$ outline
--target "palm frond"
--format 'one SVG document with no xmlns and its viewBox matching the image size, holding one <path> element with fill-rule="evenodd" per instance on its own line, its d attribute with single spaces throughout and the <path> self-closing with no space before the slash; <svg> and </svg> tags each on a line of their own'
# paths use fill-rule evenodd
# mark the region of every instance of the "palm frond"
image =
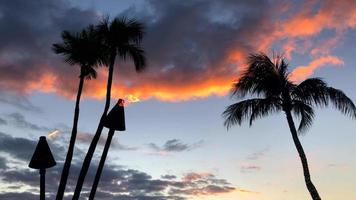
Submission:
<svg viewBox="0 0 356 200">
<path fill-rule="evenodd" d="M 232 93 L 233 96 L 244 97 L 248 94 L 252 94 L 260 96 L 278 96 L 282 91 L 284 87 L 288 81 L 284 75 L 287 65 L 283 61 L 283 66 L 281 66 L 281 71 L 279 71 L 280 64 L 277 66 L 271 61 L 267 55 L 261 53 L 259 54 L 251 54 L 248 58 L 248 66 L 246 70 L 242 73 L 240 78 L 234 85 Z M 279 74 L 282 73 L 282 75 Z"/>
<path fill-rule="evenodd" d="M 253 99 L 249 99 L 238 102 L 227 107 L 223 114 L 222 114 L 225 119 L 224 126 L 225 126 L 229 129 L 232 125 L 238 124 L 241 125 L 242 121 L 247 120 L 253 121 L 256 118 L 265 116 L 269 113 L 279 110 L 281 108 L 278 100 L 276 99 L 270 99 L 257 98 Z"/>
<path fill-rule="evenodd" d="M 259 118 L 261 118 L 271 114 L 282 110 L 282 103 L 280 98 L 274 97 L 267 97 L 269 98 L 261 99 L 255 103 L 254 107 L 253 105 L 249 123 L 251 127 L 253 122 L 253 121 Z"/>
<path fill-rule="evenodd" d="M 330 102 L 333 103 L 334 107 L 340 111 L 344 114 L 349 116 L 353 118 L 356 118 L 356 108 L 352 100 L 348 97 L 346 95 L 343 91 L 331 87 L 327 87 L 326 89 Z"/>
<path fill-rule="evenodd" d="M 144 25 L 136 20 L 134 19 L 129 19 L 123 16 L 122 16 L 114 18 L 111 22 L 110 22 L 108 18 L 103 19 L 99 24 L 97 27 L 98 32 L 105 37 L 103 37 L 103 38 L 108 46 L 114 47 L 118 47 L 121 45 L 128 43 L 133 43 L 137 45 L 141 43 L 144 33 Z"/>
<path fill-rule="evenodd" d="M 143 38 L 143 36 L 145 33 L 144 29 L 145 29 L 144 25 L 135 19 L 129 19 L 127 23 L 127 34 L 131 36 L 129 39 L 130 39 L 130 42 L 134 42 L 136 44 L 140 44 Z"/>
<path fill-rule="evenodd" d="M 139 46 L 131 44 L 132 45 L 123 45 L 119 50 L 119 56 L 125 60 L 128 55 L 134 62 L 135 67 L 136 71 L 140 72 L 144 70 L 146 66 L 146 60 L 144 52 L 144 50 Z"/>
<path fill-rule="evenodd" d="M 331 102 L 336 109 L 340 110 L 343 114 L 347 115 L 353 118 L 356 118 L 356 108 L 354 104 L 350 98 L 345 95 L 342 91 L 328 86 L 324 81 L 319 78 L 309 78 L 302 82 L 292 90 L 291 94 L 294 99 L 299 100 L 310 105 L 314 104 L 321 107 L 328 106 Z"/>
<path fill-rule="evenodd" d="M 310 78 L 305 80 L 298 85 L 292 89 L 291 94 L 292 98 L 295 99 L 302 101 L 308 104 L 313 104 L 317 106 L 323 107 L 328 105 L 327 85 L 322 79 L 318 78 Z"/>
<path fill-rule="evenodd" d="M 314 111 L 312 107 L 306 103 L 303 102 L 298 100 L 294 100 L 292 104 L 292 110 L 295 115 L 299 118 L 300 118 L 300 123 L 298 129 L 298 133 L 301 134 L 305 132 L 311 126 L 315 115 L 314 116 Z"/>
<path fill-rule="evenodd" d="M 95 69 L 92 67 L 84 67 L 82 73 L 82 74 L 85 78 L 89 80 L 93 78 L 94 80 L 97 76 L 97 73 Z"/>
<path fill-rule="evenodd" d="M 84 73 L 80 75 L 89 78 L 96 78 L 96 73 L 94 68 L 107 63 L 106 54 L 106 49 L 103 45 L 93 25 L 90 25 L 84 29 L 80 32 L 74 33 L 67 31 L 62 31 L 62 43 L 53 44 L 52 48 L 55 53 L 63 55 L 66 62 L 71 65 L 78 65 L 82 68 L 88 68 L 80 71 Z"/>
</svg>

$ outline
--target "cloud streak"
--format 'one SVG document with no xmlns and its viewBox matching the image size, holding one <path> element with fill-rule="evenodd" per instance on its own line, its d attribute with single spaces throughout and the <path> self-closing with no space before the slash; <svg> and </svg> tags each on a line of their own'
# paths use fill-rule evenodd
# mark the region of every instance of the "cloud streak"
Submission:
<svg viewBox="0 0 356 200">
<path fill-rule="evenodd" d="M 132 147 L 119 143 L 115 138 L 112 140 L 111 147 L 114 148 L 115 148 L 119 150 L 132 151 L 134 151 L 138 149 L 137 147 Z M 77 141 L 82 142 L 80 143 L 90 144 L 91 140 L 92 142 L 93 134 L 80 132 L 78 133 L 77 134 Z M 107 138 L 108 137 L 104 135 L 100 137 L 98 144 L 102 146 L 104 146 L 106 142 Z"/>
<path fill-rule="evenodd" d="M 171 153 L 178 152 L 189 151 L 195 149 L 199 147 L 203 144 L 203 141 L 202 140 L 195 143 L 189 144 L 184 143 L 181 141 L 177 139 L 172 139 L 167 141 L 161 146 L 160 146 L 154 143 L 149 143 L 148 146 L 153 152 L 153 154 L 164 155 L 170 154 Z"/>
<path fill-rule="evenodd" d="M 28 130 L 32 130 L 37 131 L 47 132 L 51 131 L 51 129 L 47 127 L 38 125 L 30 122 L 26 120 L 26 118 L 20 113 L 14 112 L 16 113 L 11 113 L 7 115 L 6 116 L 6 122 L 16 127 L 17 128 Z"/>
<path fill-rule="evenodd" d="M 326 64 L 339 66 L 344 64 L 344 62 L 340 59 L 338 57 L 332 56 L 324 56 L 326 57 L 321 57 L 310 62 L 308 65 L 304 66 L 299 66 L 294 69 L 290 75 L 291 80 L 297 81 L 301 81 L 313 74 L 314 71 L 319 68 L 326 66 Z"/>
</svg>

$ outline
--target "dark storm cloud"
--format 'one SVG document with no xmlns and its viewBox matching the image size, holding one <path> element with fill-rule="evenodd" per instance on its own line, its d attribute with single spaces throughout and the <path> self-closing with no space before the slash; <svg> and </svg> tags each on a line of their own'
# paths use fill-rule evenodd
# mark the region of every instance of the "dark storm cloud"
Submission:
<svg viewBox="0 0 356 200">
<path fill-rule="evenodd" d="M 117 98 L 131 94 L 142 99 L 153 98 L 170 101 L 176 101 L 207 97 L 213 95 L 225 95 L 229 92 L 232 82 L 236 79 L 247 54 L 258 51 L 268 51 L 272 48 L 277 48 L 289 55 L 293 52 L 311 53 L 319 64 L 315 67 L 307 65 L 297 71 L 298 79 L 311 75 L 315 69 L 326 64 L 340 65 L 342 61 L 334 56 L 324 56 L 330 50 L 325 39 L 326 46 L 315 42 L 316 48 L 304 47 L 297 47 L 296 43 L 310 43 L 312 37 L 320 36 L 323 30 L 335 30 L 339 32 L 356 27 L 352 15 L 356 8 L 356 1 L 324 1 L 317 3 L 307 1 L 289 2 L 278 0 L 194 0 L 188 1 L 166 0 L 147 0 L 118 14 L 136 18 L 145 23 L 147 27 L 143 45 L 147 55 L 148 69 L 138 76 L 131 66 L 131 62 L 118 63 L 119 69 L 114 79 L 112 95 Z M 91 23 L 96 23 L 101 17 L 94 10 L 84 10 L 72 7 L 66 0 L 48 0 L 28 1 L 14 0 L 12 1 L 0 1 L 0 25 L 7 28 L 0 29 L 0 89 L 25 94 L 35 91 L 54 92 L 67 97 L 73 97 L 77 88 L 78 71 L 63 63 L 62 57 L 51 52 L 51 45 L 60 41 L 60 31 L 65 30 L 79 30 Z M 102 99 L 103 95 L 101 91 L 105 90 L 105 76 L 99 76 L 97 81 L 92 80 L 84 89 L 84 96 Z M 324 53 L 320 55 L 311 51 Z M 318 15 L 325 16 L 321 19 Z"/>
<path fill-rule="evenodd" d="M 67 70 L 68 66 L 64 65 L 57 56 L 54 55 L 51 49 L 52 44 L 59 41 L 61 31 L 66 30 L 78 30 L 93 22 L 98 18 L 96 12 L 69 7 L 66 1 L 58 0 L 41 0 L 31 1 L 14 0 L 10 1 L 0 1 L 0 26 L 3 27 L 0 31 L 0 57 L 1 61 L 0 66 L 0 89 L 24 93 L 34 89 L 45 89 L 51 87 L 48 82 L 40 82 L 49 71 L 61 77 L 74 72 Z M 67 87 L 70 90 L 74 87 L 67 84 L 63 81 L 63 87 Z M 58 87 L 61 87 L 59 83 Z"/>
<path fill-rule="evenodd" d="M 169 73 L 176 72 L 191 72 L 189 73 L 175 73 L 179 75 L 185 75 L 185 77 L 168 76 L 165 78 L 183 78 L 190 81 L 199 74 L 203 76 L 211 70 L 208 69 L 222 67 L 218 65 L 229 49 L 238 43 L 245 44 L 244 38 L 238 39 L 243 33 L 244 29 L 253 27 L 258 22 L 259 22 L 265 13 L 264 8 L 266 5 L 265 1 L 206 1 L 202 0 L 184 1 L 177 1 L 171 0 L 165 1 L 153 0 L 149 0 L 153 13 L 148 22 L 147 36 L 145 40 L 148 56 L 156 64 L 151 66 L 161 68 L 155 71 L 162 70 L 162 67 L 171 64 L 175 66 Z"/>
<path fill-rule="evenodd" d="M 28 139 L 16 137 L 13 137 L 4 133 L 0 132 L 0 153 L 5 153 L 9 154 L 12 158 L 25 161 L 29 161 L 36 146 L 37 142 Z M 49 145 L 53 148 L 52 152 L 57 159 L 61 158 L 63 155 L 64 148 L 60 146 L 53 144 L 49 141 Z"/>
<path fill-rule="evenodd" d="M 133 7 L 120 14 L 125 14 L 137 18 L 146 23 L 147 28 L 144 43 L 149 65 L 147 71 L 138 77 L 129 66 L 116 71 L 120 77 L 113 87 L 122 88 L 113 92 L 113 96 L 141 93 L 142 98 L 154 97 L 169 100 L 180 100 L 195 97 L 209 96 L 214 93 L 221 94 L 227 92 L 236 71 L 236 62 L 229 62 L 225 61 L 232 49 L 237 45 L 242 53 L 252 50 L 254 46 L 253 40 L 246 39 L 246 32 L 260 30 L 259 23 L 265 18 L 267 1 L 203 1 L 199 0 L 187 1 L 159 1 L 154 0 L 146 2 L 145 7 Z M 96 12 L 75 8 L 61 0 L 49 0 L 27 1 L 14 0 L 9 2 L 0 1 L 0 26 L 5 28 L 0 30 L 0 90 L 15 91 L 22 93 L 27 93 L 38 90 L 45 92 L 56 92 L 68 97 L 74 95 L 77 85 L 78 71 L 74 70 L 63 63 L 62 58 L 51 51 L 51 45 L 60 41 L 60 33 L 64 30 L 78 30 L 92 23 L 97 22 L 100 18 Z M 96 82 L 91 81 L 92 87 L 96 89 L 86 91 L 89 96 L 98 97 L 97 89 L 104 87 L 104 79 Z M 212 85 L 217 89 L 204 91 Z M 128 63 L 119 63 L 123 65 L 131 65 Z"/>
<path fill-rule="evenodd" d="M 156 179 L 147 173 L 132 169 L 123 168 L 122 166 L 118 166 L 111 163 L 107 163 L 101 179 L 100 185 L 96 199 L 105 200 L 125 199 L 130 200 L 187 200 L 192 195 L 205 195 L 231 192 L 235 189 L 226 180 L 217 178 L 211 174 L 190 173 L 184 176 L 180 179 L 173 179 L 174 175 L 166 175 L 161 179 Z M 36 198 L 34 192 L 38 192 L 38 171 L 19 167 L 8 168 L 8 163 L 12 166 L 19 166 L 29 162 L 30 157 L 35 148 L 36 142 L 28 139 L 13 137 L 0 132 L 0 166 L 5 166 L 0 168 L 0 175 L 2 182 L 10 185 L 7 189 L 9 192 L 4 192 L 0 193 L 0 198 L 11 199 L 17 199 Z M 57 184 L 62 165 L 60 161 L 54 168 L 47 170 L 46 181 L 54 184 L 47 184 L 46 190 L 52 199 L 57 188 Z M 71 175 L 68 181 L 68 192 L 73 191 L 76 179 L 76 174 L 80 172 L 81 163 L 75 160 L 74 161 L 71 168 Z M 87 181 L 83 190 L 83 198 L 87 197 L 90 190 L 89 183 L 91 183 L 95 174 L 97 166 L 97 161 L 94 161 L 89 171 Z M 50 143 L 50 146 L 57 160 L 63 160 L 64 155 L 57 153 L 65 150 L 57 143 Z M 30 189 L 22 193 L 11 192 L 11 191 L 24 186 L 28 186 Z M 10 155 L 11 159 L 5 159 L 9 157 Z M 69 196 L 64 199 L 69 199 Z"/>
<path fill-rule="evenodd" d="M 144 9 L 132 8 L 125 13 L 139 18 L 147 24 L 147 33 L 144 39 L 144 45 L 147 55 L 149 66 L 146 72 L 141 74 L 140 78 L 136 78 L 133 71 L 128 68 L 122 70 L 121 74 L 130 74 L 129 87 L 133 87 L 149 85 L 167 96 L 156 94 L 154 90 L 149 94 L 142 94 L 147 97 L 154 96 L 161 99 L 170 100 L 181 100 L 187 98 L 207 96 L 214 92 L 219 93 L 219 91 L 215 91 L 204 93 L 204 89 L 214 85 L 219 90 L 224 90 L 228 89 L 236 74 L 237 66 L 236 61 L 226 61 L 233 48 L 238 47 L 240 54 L 245 54 L 256 48 L 256 40 L 251 40 L 247 38 L 252 32 L 257 34 L 263 27 L 260 25 L 268 13 L 266 9 L 267 1 L 204 1 L 200 0 L 186 1 L 169 1 L 147 0 L 148 8 Z M 136 89 L 140 92 L 140 87 Z"/>
<path fill-rule="evenodd" d="M 179 152 L 188 151 L 200 147 L 203 143 L 203 141 L 201 141 L 191 144 L 187 144 L 177 139 L 173 139 L 166 141 L 161 147 L 158 145 L 154 143 L 152 143 L 148 144 L 149 148 L 159 153 Z"/>
</svg>

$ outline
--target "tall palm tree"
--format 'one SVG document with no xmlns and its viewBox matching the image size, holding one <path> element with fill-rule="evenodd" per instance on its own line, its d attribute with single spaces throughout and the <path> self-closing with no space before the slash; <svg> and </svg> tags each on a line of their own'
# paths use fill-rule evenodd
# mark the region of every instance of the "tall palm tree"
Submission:
<svg viewBox="0 0 356 200">
<path fill-rule="evenodd" d="M 61 36 L 63 41 L 62 43 L 53 44 L 53 50 L 56 54 L 60 54 L 65 57 L 65 61 L 71 65 L 78 65 L 80 68 L 79 83 L 76 100 L 73 124 L 68 150 L 62 171 L 61 178 L 57 194 L 56 199 L 59 200 L 63 199 L 65 188 L 69 174 L 76 138 L 77 132 L 77 128 L 79 116 L 79 106 L 84 83 L 84 80 L 87 79 L 96 78 L 96 72 L 94 68 L 99 65 L 103 64 L 103 54 L 104 50 L 103 46 L 100 41 L 96 37 L 94 26 L 90 26 L 78 33 L 71 33 L 67 31 L 63 31 Z"/>
<path fill-rule="evenodd" d="M 356 117 L 356 108 L 352 101 L 340 90 L 330 87 L 322 80 L 318 78 L 309 78 L 298 84 L 292 82 L 290 78 L 290 73 L 287 71 L 288 65 L 282 57 L 276 57 L 273 62 L 269 57 L 262 53 L 258 54 L 253 54 L 248 57 L 248 66 L 239 79 L 233 86 L 232 96 L 242 99 L 249 95 L 254 95 L 255 98 L 243 100 L 227 107 L 223 114 L 225 121 L 224 125 L 228 128 L 236 124 L 241 125 L 242 121 L 249 120 L 250 126 L 254 120 L 282 110 L 285 113 L 291 134 L 302 164 L 306 186 L 313 200 L 319 200 L 321 199 L 316 188 L 311 180 L 306 156 L 299 140 L 298 135 L 311 126 L 314 118 L 314 113 L 313 106 L 325 107 L 332 103 L 336 109 L 340 110 L 344 114 L 354 118 Z M 297 132 L 292 115 L 300 118 L 300 123 Z"/>
<path fill-rule="evenodd" d="M 144 29 L 143 24 L 133 19 L 128 19 L 124 17 L 117 17 L 111 21 L 107 18 L 101 21 L 96 28 L 96 30 L 102 42 L 106 47 L 107 53 L 106 55 L 109 62 L 109 68 L 107 86 L 106 100 L 104 110 L 102 115 L 96 132 L 89 147 L 89 148 L 84 160 L 78 179 L 74 194 L 72 200 L 79 200 L 81 190 L 87 173 L 96 147 L 103 129 L 103 123 L 107 114 L 110 105 L 112 81 L 116 56 L 123 60 L 130 58 L 133 60 L 136 71 L 140 72 L 146 67 L 146 61 L 143 50 L 141 46 L 141 42 L 144 34 Z"/>
</svg>

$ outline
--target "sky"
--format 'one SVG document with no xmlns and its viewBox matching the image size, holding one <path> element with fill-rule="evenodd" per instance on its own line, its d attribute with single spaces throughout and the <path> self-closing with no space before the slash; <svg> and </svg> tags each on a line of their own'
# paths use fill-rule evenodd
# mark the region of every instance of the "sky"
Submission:
<svg viewBox="0 0 356 200">
<path fill-rule="evenodd" d="M 226 130 L 222 113 L 227 106 L 237 101 L 229 95 L 232 85 L 246 65 L 246 58 L 250 53 L 264 52 L 270 55 L 282 53 L 289 63 L 292 80 L 297 83 L 308 77 L 321 77 L 332 86 L 343 90 L 352 100 L 356 101 L 356 47 L 356 0 L 307 0 L 303 1 L 263 0 L 192 0 L 186 1 L 168 0 L 39 0 L 33 1 L 0 1 L 0 107 L 0 199 L 38 199 L 39 179 L 38 172 L 27 167 L 39 137 L 46 136 L 58 165 L 47 171 L 47 198 L 53 200 L 68 143 L 74 111 L 74 101 L 79 81 L 79 67 L 66 64 L 61 56 L 52 53 L 51 44 L 61 42 L 60 34 L 63 30 L 78 31 L 90 24 L 95 24 L 105 17 L 126 16 L 143 22 L 146 28 L 143 43 L 147 59 L 147 70 L 137 74 L 130 60 L 125 61 L 117 60 L 114 77 L 112 107 L 118 98 L 129 100 L 140 99 L 125 106 L 127 130 L 115 134 L 97 194 L 97 200 L 237 200 L 297 200 L 310 198 L 304 183 L 301 164 L 293 143 L 283 112 L 257 121 L 250 127 L 248 123 Z M 316 110 L 314 125 L 300 138 L 308 158 L 312 179 L 323 200 L 354 200 L 356 196 L 354 188 L 356 181 L 356 122 L 332 108 Z M 103 110 L 107 75 L 106 67 L 98 68 L 98 79 L 86 81 L 81 106 L 77 142 L 65 199 L 69 199 L 84 157 Z M 87 197 L 107 133 L 105 128 L 84 186 L 82 198 Z"/>
</svg>

